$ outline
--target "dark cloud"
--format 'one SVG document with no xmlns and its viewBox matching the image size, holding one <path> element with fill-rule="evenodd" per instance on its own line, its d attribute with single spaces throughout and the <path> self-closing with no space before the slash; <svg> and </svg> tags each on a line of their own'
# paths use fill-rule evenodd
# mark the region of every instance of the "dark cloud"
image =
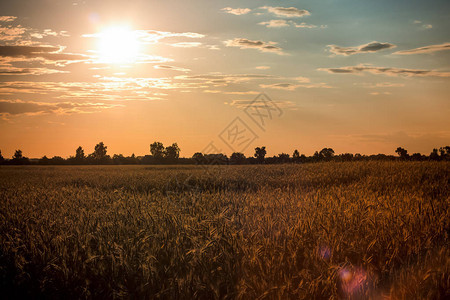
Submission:
<svg viewBox="0 0 450 300">
<path fill-rule="evenodd" d="M 0 67 L 0 76 L 29 75 L 44 75 L 60 73 L 69 73 L 66 71 L 64 71 L 46 68 L 23 68 L 8 66 L 3 66 L 5 67 Z"/>
<path fill-rule="evenodd" d="M 392 53 L 395 54 L 405 55 L 416 54 L 427 53 L 431 53 L 439 51 L 450 50 L 450 43 L 442 43 L 444 44 L 432 45 L 426 46 L 408 50 L 399 51 Z"/>
<path fill-rule="evenodd" d="M 328 45 L 329 51 L 334 54 L 338 55 L 342 55 L 346 56 L 351 55 L 362 53 L 369 53 L 397 47 L 393 44 L 389 43 L 383 43 L 374 41 L 370 43 L 354 47 L 342 47 L 335 45 Z"/>
<path fill-rule="evenodd" d="M 236 38 L 232 40 L 228 40 L 224 42 L 227 47 L 238 47 L 241 49 L 256 49 L 262 52 L 268 52 L 275 53 L 280 55 L 284 55 L 284 54 L 281 47 L 276 46 L 277 42 L 266 42 L 258 40 L 251 40 L 244 38 Z"/>
<path fill-rule="evenodd" d="M 310 12 L 306 10 L 295 8 L 297 7 L 279 7 L 263 6 L 265 7 L 261 7 L 261 9 L 264 9 L 278 16 L 283 17 L 301 17 L 310 15 Z"/>
<path fill-rule="evenodd" d="M 45 60 L 54 61 L 82 61 L 87 59 L 87 57 L 83 55 L 62 53 L 63 47 L 45 46 L 0 46 L 0 57 L 11 57 L 34 58 L 41 58 Z"/>
<path fill-rule="evenodd" d="M 190 72 L 191 70 L 186 68 L 176 67 L 177 66 L 163 65 L 158 65 L 154 66 L 155 69 L 170 70 L 184 72 Z"/>
<path fill-rule="evenodd" d="M 299 84 L 285 83 L 278 83 L 274 84 L 262 84 L 259 86 L 263 88 L 276 89 L 292 91 L 296 90 L 298 88 L 330 88 L 332 87 L 324 83 L 303 83 Z"/>
<path fill-rule="evenodd" d="M 319 68 L 318 70 L 336 74 L 360 74 L 364 72 L 375 74 L 384 74 L 390 76 L 404 76 L 411 77 L 415 76 L 430 77 L 450 77 L 450 72 L 442 72 L 431 70 L 408 69 L 388 67 L 376 67 L 368 65 L 359 65 L 357 66 L 350 66 L 338 68 Z"/>
<path fill-rule="evenodd" d="M 55 114 L 64 114 L 87 113 L 91 113 L 101 111 L 101 110 L 115 107 L 122 106 L 117 104 L 91 103 L 58 102 L 53 103 L 43 102 L 26 101 L 18 100 L 0 100 L 0 115 L 24 115 Z"/>
</svg>

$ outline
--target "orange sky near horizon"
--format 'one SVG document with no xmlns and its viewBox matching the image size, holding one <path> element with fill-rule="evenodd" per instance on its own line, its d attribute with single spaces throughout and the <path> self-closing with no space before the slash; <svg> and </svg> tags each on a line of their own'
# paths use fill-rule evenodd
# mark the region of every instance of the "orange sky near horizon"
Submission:
<svg viewBox="0 0 450 300">
<path fill-rule="evenodd" d="M 253 155 L 255 147 L 266 146 L 269 156 L 284 152 L 290 154 L 296 149 L 307 156 L 327 146 L 339 153 L 392 154 L 399 145 L 412 153 L 429 154 L 433 149 L 450 144 L 450 131 L 447 124 L 450 111 L 450 44 L 448 39 L 450 3 L 443 1 L 360 1 L 238 1 L 173 1 L 169 3 L 136 0 L 124 1 L 19 1 L 0 3 L 0 149 L 3 156 L 9 159 L 18 148 L 29 158 L 73 156 L 78 145 L 90 154 L 98 142 L 103 141 L 108 147 L 108 154 L 147 155 L 151 142 L 160 141 L 167 146 L 176 141 L 181 149 L 181 156 L 189 157 L 196 152 L 203 152 L 211 142 L 222 152 L 228 155 L 235 151 Z"/>
</svg>

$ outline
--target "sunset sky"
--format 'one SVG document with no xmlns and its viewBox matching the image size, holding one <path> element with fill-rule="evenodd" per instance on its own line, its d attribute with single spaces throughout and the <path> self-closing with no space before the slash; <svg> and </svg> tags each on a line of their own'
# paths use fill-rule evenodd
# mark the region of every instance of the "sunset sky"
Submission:
<svg viewBox="0 0 450 300">
<path fill-rule="evenodd" d="M 399 145 L 413 152 L 430 153 L 433 148 L 450 144 L 449 118 L 450 114 L 450 1 L 385 0 L 233 1 L 150 1 L 99 1 L 14 0 L 0 2 L 0 151 L 9 159 L 17 148 L 30 158 L 74 155 L 78 145 L 91 154 L 96 143 L 103 141 L 108 147 L 108 154 L 148 155 L 150 142 L 160 141 L 167 145 L 177 142 L 186 158 L 212 144 L 229 155 L 235 150 L 251 155 L 255 146 L 267 146 L 269 156 L 284 152 L 291 154 L 296 149 L 308 156 L 324 147 L 332 147 L 337 153 L 392 154 Z M 262 126 L 248 114 L 248 107 L 261 92 L 270 98 L 267 103 L 275 108 Z M 228 130 L 237 119 L 240 127 L 254 134 L 244 149 L 226 143 Z"/>
</svg>

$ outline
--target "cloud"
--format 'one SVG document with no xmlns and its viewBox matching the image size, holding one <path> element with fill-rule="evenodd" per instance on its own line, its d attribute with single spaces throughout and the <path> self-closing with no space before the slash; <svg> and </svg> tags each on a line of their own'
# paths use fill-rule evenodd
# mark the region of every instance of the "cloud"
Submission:
<svg viewBox="0 0 450 300">
<path fill-rule="evenodd" d="M 17 19 L 17 17 L 13 16 L 0 16 L 0 22 L 11 22 Z"/>
<path fill-rule="evenodd" d="M 236 83 L 245 82 L 253 80 L 273 79 L 275 77 L 271 75 L 261 74 L 231 74 L 211 73 L 213 74 L 193 75 L 189 76 L 185 75 L 176 76 L 175 79 L 179 80 L 190 81 L 194 81 L 200 84 L 204 84 L 216 86 L 222 86 L 227 85 L 231 83 Z"/>
<path fill-rule="evenodd" d="M 199 47 L 203 44 L 199 42 L 178 42 L 180 43 L 168 44 L 173 47 L 186 48 L 190 48 Z"/>
<path fill-rule="evenodd" d="M 276 89 L 287 90 L 292 91 L 298 88 L 299 86 L 300 85 L 296 85 L 289 83 L 278 83 L 274 84 L 261 84 L 260 87 L 263 88 Z"/>
<path fill-rule="evenodd" d="M 291 20 L 277 19 L 278 20 L 273 20 L 257 23 L 260 25 L 266 26 L 268 28 L 275 28 L 288 27 L 292 26 L 296 28 L 306 28 L 310 29 L 314 28 L 318 28 L 318 25 L 308 24 L 304 22 L 300 23 L 297 23 Z M 319 28 L 324 29 L 322 28 L 327 28 L 327 26 L 323 25 L 322 24 Z"/>
<path fill-rule="evenodd" d="M 261 22 L 257 24 L 262 25 L 263 25 L 269 28 L 287 27 L 291 25 L 285 20 L 279 19 L 281 20 L 272 20 L 265 22 Z"/>
<path fill-rule="evenodd" d="M 238 108 L 240 109 L 244 109 L 248 107 L 250 104 L 254 108 L 259 106 L 258 103 L 255 103 L 254 100 L 232 100 L 232 102 L 230 103 L 224 103 Z M 272 100 L 272 104 L 273 102 L 277 107 L 281 109 L 296 110 L 297 108 L 296 104 L 291 101 L 280 101 Z M 267 108 L 262 105 L 264 105 L 262 102 L 260 107 L 261 109 L 265 109 Z"/>
<path fill-rule="evenodd" d="M 366 44 L 354 47 L 342 47 L 335 45 L 327 45 L 327 48 L 328 46 L 330 52 L 336 55 L 342 55 L 347 56 L 362 53 L 369 53 L 397 47 L 393 44 L 389 43 L 382 43 L 374 41 L 373 42 Z"/>
<path fill-rule="evenodd" d="M 255 68 L 255 69 L 262 70 L 266 70 L 272 68 L 269 66 L 258 66 L 256 67 Z"/>
<path fill-rule="evenodd" d="M 309 29 L 313 28 L 317 28 L 317 25 L 309 24 L 304 23 L 306 22 L 298 23 L 292 22 L 293 25 L 297 28 L 309 28 Z M 325 25 L 321 25 L 320 28 L 326 28 L 326 26 Z"/>
<path fill-rule="evenodd" d="M 395 52 L 393 54 L 403 55 L 418 54 L 427 53 L 431 53 L 439 51 L 450 50 L 450 43 L 442 43 L 444 44 L 431 45 L 412 49 L 408 50 L 404 50 Z"/>
<path fill-rule="evenodd" d="M 385 88 L 400 87 L 404 87 L 405 85 L 406 84 L 398 83 L 386 82 L 382 82 L 380 83 L 375 83 L 377 84 L 369 83 L 355 83 L 355 85 L 359 85 L 365 88 Z"/>
<path fill-rule="evenodd" d="M 259 8 L 264 9 L 271 13 L 272 13 L 280 17 L 298 17 L 309 16 L 310 12 L 306 10 L 302 10 L 294 7 L 278 7 L 264 6 Z"/>
<path fill-rule="evenodd" d="M 68 31 L 63 31 L 57 32 L 51 29 L 39 30 L 21 26 L 23 25 L 4 24 L 15 20 L 15 17 L 9 16 L 4 16 L 0 18 L 3 18 L 3 21 L 0 20 L 0 41 L 7 44 L 12 45 L 35 45 L 41 43 L 36 41 L 44 38 L 48 36 L 59 37 L 65 37 L 69 36 Z"/>
<path fill-rule="evenodd" d="M 238 8 L 224 7 L 226 8 L 222 8 L 221 10 L 227 13 L 235 15 L 244 15 L 249 13 L 250 11 L 251 13 L 251 9 L 247 8 Z"/>
<path fill-rule="evenodd" d="M 236 92 L 225 92 L 225 94 L 236 95 L 258 95 L 261 93 L 256 91 L 250 91 L 240 92 L 234 91 Z"/>
<path fill-rule="evenodd" d="M 391 93 L 389 92 L 370 92 L 372 93 L 368 93 L 373 96 L 382 95 L 391 95 Z"/>
<path fill-rule="evenodd" d="M 227 47 L 237 47 L 241 49 L 256 49 L 262 52 L 266 52 L 275 53 L 279 55 L 285 55 L 280 47 L 276 46 L 277 42 L 266 42 L 258 40 L 251 40 L 244 38 L 236 38 L 232 40 L 228 40 L 224 42 Z"/>
<path fill-rule="evenodd" d="M 118 104 L 90 103 L 61 102 L 41 102 L 17 100 L 0 100 L 0 115 L 4 117 L 22 115 L 26 115 L 30 116 L 44 114 L 64 114 L 87 113 L 92 113 L 101 111 L 106 109 L 123 106 Z"/>
<path fill-rule="evenodd" d="M 5 57 L 14 57 L 37 58 L 42 58 L 46 60 L 55 61 L 82 61 L 87 59 L 87 56 L 78 54 L 62 53 L 64 47 L 44 46 L 0 46 L 0 56 Z"/>
<path fill-rule="evenodd" d="M 299 88 L 331 88 L 331 86 L 329 86 L 325 83 L 308 83 L 302 84 L 282 83 L 277 83 L 275 84 L 261 84 L 260 87 L 262 88 L 277 89 L 284 90 L 293 91 Z"/>
<path fill-rule="evenodd" d="M 170 70 L 184 72 L 190 72 L 191 70 L 189 69 L 178 67 L 167 65 L 158 65 L 154 66 L 155 69 Z"/>
<path fill-rule="evenodd" d="M 157 44 L 160 40 L 168 38 L 189 38 L 196 39 L 203 38 L 206 36 L 198 33 L 188 32 L 170 32 L 151 30 L 135 30 L 130 32 L 130 34 L 133 34 L 140 43 L 147 44 Z M 82 37 L 91 38 L 101 38 L 105 33 L 99 32 L 101 33 L 87 34 L 82 35 Z"/>
<path fill-rule="evenodd" d="M 450 77 L 450 72 L 442 72 L 431 70 L 407 69 L 402 68 L 384 67 L 376 67 L 368 65 L 359 65 L 357 66 L 350 66 L 338 68 L 320 68 L 317 70 L 324 71 L 334 74 L 361 74 L 367 72 L 373 74 L 382 74 L 390 76 L 402 76 L 411 77 L 415 76 L 426 77 Z"/>
<path fill-rule="evenodd" d="M 421 24 L 420 28 L 421 27 L 423 29 L 431 29 L 434 27 L 430 24 L 423 24 L 423 22 L 419 20 L 416 20 L 412 22 L 415 24 Z"/>
<path fill-rule="evenodd" d="M 91 58 L 88 56 L 79 54 L 63 53 L 64 47 L 46 46 L 25 46 L 16 45 L 12 46 L 0 46 L 0 64 L 11 66 L 12 63 L 25 62 L 31 62 L 36 61 L 45 64 L 50 64 L 60 66 L 65 66 L 69 64 L 82 62 L 86 62 Z"/>
<path fill-rule="evenodd" d="M 47 82 L 25 81 L 18 81 L 0 82 L 0 94 L 5 95 L 32 94 L 47 95 L 47 97 L 51 97 L 59 99 L 71 99 L 93 101 L 128 101 L 133 100 L 140 101 L 144 101 L 161 99 L 159 90 L 164 89 L 177 88 L 178 86 L 172 87 L 173 82 L 167 78 L 133 78 L 115 77 L 109 78 L 103 77 L 95 82 Z"/>
<path fill-rule="evenodd" d="M 0 26 L 0 41 L 5 42 L 11 42 L 22 38 L 25 33 L 27 29 L 21 26 L 22 25 L 13 26 L 9 25 L 6 27 Z"/>
<path fill-rule="evenodd" d="M 44 75 L 60 73 L 68 73 L 70 72 L 58 70 L 46 68 L 22 68 L 10 66 L 5 66 L 1 67 L 0 65 L 0 76 L 8 76 L 29 75 Z"/>
</svg>

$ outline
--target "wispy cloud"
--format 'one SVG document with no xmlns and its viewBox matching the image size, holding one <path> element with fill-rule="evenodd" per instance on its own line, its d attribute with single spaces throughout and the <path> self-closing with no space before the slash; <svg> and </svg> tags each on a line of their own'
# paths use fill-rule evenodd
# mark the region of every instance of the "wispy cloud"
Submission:
<svg viewBox="0 0 450 300">
<path fill-rule="evenodd" d="M 363 53 L 370 53 L 393 48 L 397 47 L 393 44 L 389 43 L 383 43 L 374 41 L 369 43 L 354 47 L 342 47 L 335 45 L 327 45 L 327 48 L 328 46 L 330 52 L 336 55 L 342 55 L 346 56 Z"/>
<path fill-rule="evenodd" d="M 168 44 L 173 47 L 184 48 L 192 48 L 199 47 L 203 44 L 200 42 L 180 42 L 178 43 Z"/>
<path fill-rule="evenodd" d="M 67 114 L 90 113 L 98 112 L 107 109 L 123 106 L 119 104 L 91 103 L 63 102 L 41 102 L 17 100 L 0 100 L 0 116 L 7 117 L 21 115 L 27 115 L 29 116 L 45 114 Z"/>
<path fill-rule="evenodd" d="M 231 83 L 236 83 L 245 82 L 253 80 L 271 79 L 275 77 L 273 75 L 259 74 L 231 74 L 213 73 L 211 74 L 189 75 L 184 75 L 176 76 L 175 79 L 180 80 L 197 82 L 197 84 L 209 85 L 216 86 L 223 86 L 227 85 Z"/>
<path fill-rule="evenodd" d="M 254 108 L 259 106 L 258 104 L 253 101 L 255 100 L 248 100 L 241 99 L 237 100 L 233 100 L 229 103 L 224 103 L 235 107 L 236 107 L 240 109 L 244 109 L 248 107 L 250 104 Z M 278 107 L 283 109 L 292 110 L 296 110 L 297 106 L 294 102 L 290 101 L 280 101 L 272 100 L 273 103 Z M 261 107 L 259 108 L 264 109 L 267 107 L 263 107 L 263 103 L 261 103 Z"/>
<path fill-rule="evenodd" d="M 11 22 L 17 19 L 17 17 L 13 16 L 0 16 L 0 22 Z"/>
<path fill-rule="evenodd" d="M 316 26 L 318 25 L 308 24 L 304 22 L 300 23 L 297 23 L 291 20 L 277 19 L 278 20 L 273 20 L 257 23 L 260 25 L 267 26 L 265 27 L 271 28 L 275 28 L 288 27 L 292 26 L 296 28 L 305 28 L 309 29 L 316 28 L 326 28 L 326 26 L 324 25 Z"/>
<path fill-rule="evenodd" d="M 284 83 L 276 83 L 274 84 L 261 84 L 260 86 L 261 88 L 276 89 L 282 90 L 293 91 L 299 88 L 331 88 L 331 86 L 330 86 L 325 83 L 306 83 L 302 84 Z"/>
<path fill-rule="evenodd" d="M 324 71 L 334 74 L 361 74 L 365 72 L 373 74 L 382 74 L 390 76 L 402 76 L 411 77 L 415 76 L 426 77 L 450 77 L 450 72 L 443 72 L 432 70 L 409 69 L 389 67 L 376 67 L 369 65 L 360 65 L 356 66 L 349 66 L 338 68 L 320 68 L 317 70 Z"/>
<path fill-rule="evenodd" d="M 277 53 L 275 54 L 281 55 L 285 55 L 285 54 L 282 49 L 283 48 L 278 47 L 276 42 L 266 42 L 258 40 L 251 40 L 244 38 L 236 38 L 232 40 L 228 40 L 224 42 L 227 47 L 237 47 L 241 49 L 256 49 L 262 52 Z"/>
<path fill-rule="evenodd" d="M 280 20 L 272 20 L 264 22 L 257 23 L 260 25 L 263 25 L 269 28 L 284 27 L 289 27 L 290 25 L 287 20 L 282 19 L 278 19 Z"/>
<path fill-rule="evenodd" d="M 167 70 L 169 70 L 183 72 L 190 72 L 191 70 L 186 68 L 176 67 L 177 66 L 163 65 L 157 65 L 153 67 L 156 69 Z"/>
<path fill-rule="evenodd" d="M 412 49 L 408 50 L 404 50 L 395 52 L 392 54 L 407 55 L 414 54 L 431 53 L 435 52 L 440 51 L 450 50 L 450 43 L 442 43 L 444 44 L 431 45 Z"/>
<path fill-rule="evenodd" d="M 264 6 L 259 8 L 264 9 L 271 13 L 272 13 L 280 17 L 301 17 L 310 15 L 309 11 L 303 9 L 299 9 L 295 7 L 280 7 Z"/>
<path fill-rule="evenodd" d="M 5 76 L 36 75 L 46 75 L 60 73 L 68 73 L 70 72 L 53 69 L 45 68 L 25 68 L 9 66 L 0 66 L 0 76 Z"/>
<path fill-rule="evenodd" d="M 22 61 L 29 61 L 29 59 L 40 60 L 42 63 L 49 64 L 66 65 L 70 63 L 78 62 L 87 61 L 89 57 L 88 56 L 79 54 L 63 53 L 64 47 L 46 46 L 0 46 L 0 59 L 4 62 L 8 63 Z"/>
<path fill-rule="evenodd" d="M 355 83 L 355 85 L 361 86 L 365 88 L 390 88 L 403 87 L 406 85 L 402 83 L 383 82 L 380 83 Z"/>
<path fill-rule="evenodd" d="M 160 40 L 168 38 L 183 38 L 198 39 L 203 38 L 206 36 L 200 33 L 188 32 L 172 32 L 152 30 L 133 30 L 128 34 L 132 34 L 140 43 L 145 44 L 157 44 Z M 100 33 L 86 34 L 82 35 L 83 37 L 88 38 L 102 38 L 106 33 L 98 32 Z"/>
<path fill-rule="evenodd" d="M 51 29 L 38 30 L 36 29 L 25 27 L 19 24 L 9 24 L 16 19 L 16 17 L 10 16 L 4 16 L 0 18 L 0 41 L 9 45 L 33 45 L 40 44 L 42 39 L 49 36 L 56 37 L 68 37 L 69 35 L 67 31 L 60 31 L 58 32 Z"/>
<path fill-rule="evenodd" d="M 433 27 L 433 25 L 431 24 L 425 24 L 421 21 L 420 20 L 416 20 L 412 23 L 420 25 L 420 28 L 425 29 L 432 29 Z"/>
<path fill-rule="evenodd" d="M 226 8 L 222 8 L 221 10 L 227 13 L 235 15 L 244 15 L 249 13 L 250 11 L 251 13 L 251 9 L 247 8 L 238 8 L 224 7 Z"/>
</svg>

